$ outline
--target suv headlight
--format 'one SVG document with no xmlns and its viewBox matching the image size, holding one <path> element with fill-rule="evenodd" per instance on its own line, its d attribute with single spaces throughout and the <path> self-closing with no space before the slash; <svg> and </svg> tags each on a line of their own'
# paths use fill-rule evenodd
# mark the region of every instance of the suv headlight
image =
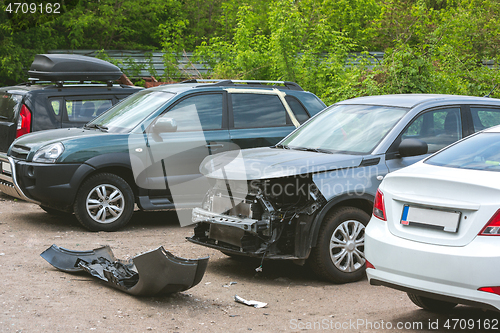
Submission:
<svg viewBox="0 0 500 333">
<path fill-rule="evenodd" d="M 55 163 L 56 159 L 63 153 L 64 149 L 64 147 L 62 143 L 58 142 L 58 143 L 51 144 L 43 147 L 38 150 L 35 154 L 32 161 L 34 162 L 47 163 Z"/>
</svg>

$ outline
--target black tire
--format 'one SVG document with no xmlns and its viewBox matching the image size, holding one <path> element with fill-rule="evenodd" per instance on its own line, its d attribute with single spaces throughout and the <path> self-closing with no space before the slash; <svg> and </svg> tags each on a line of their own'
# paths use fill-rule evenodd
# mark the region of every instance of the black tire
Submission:
<svg viewBox="0 0 500 333">
<path fill-rule="evenodd" d="M 45 206 L 40 205 L 39 207 L 44 210 L 44 211 L 50 215 L 57 216 L 68 216 L 72 215 L 72 214 L 68 212 L 62 211 L 52 208 Z"/>
<path fill-rule="evenodd" d="M 316 275 L 323 279 L 336 283 L 345 283 L 358 281 L 364 277 L 366 267 L 364 253 L 364 235 L 365 228 L 369 221 L 370 217 L 366 212 L 358 208 L 352 207 L 342 207 L 327 214 L 324 219 L 320 228 L 316 247 L 312 249 L 311 254 L 308 260 L 308 264 Z M 330 245 L 333 240 L 339 240 L 338 246 L 331 248 Z M 341 243 L 348 240 L 343 246 Z M 333 261 L 336 256 L 339 260 Z"/>
<path fill-rule="evenodd" d="M 115 174 L 107 173 L 100 173 L 91 177 L 84 182 L 79 189 L 74 204 L 74 213 L 80 223 L 89 230 L 94 231 L 115 231 L 126 225 L 129 221 L 134 210 L 134 194 L 129 184 L 123 179 Z M 113 198 L 108 196 L 113 194 Z"/>
<path fill-rule="evenodd" d="M 426 297 L 416 295 L 411 293 L 407 293 L 408 296 L 413 303 L 418 306 L 426 310 L 433 312 L 447 312 L 454 308 L 458 304 L 450 302 L 438 300 Z"/>
</svg>

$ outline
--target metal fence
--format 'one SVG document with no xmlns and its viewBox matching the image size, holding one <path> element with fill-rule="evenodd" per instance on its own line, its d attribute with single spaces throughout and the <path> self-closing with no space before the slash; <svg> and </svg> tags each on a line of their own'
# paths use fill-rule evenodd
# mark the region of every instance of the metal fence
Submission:
<svg viewBox="0 0 500 333">
<path fill-rule="evenodd" d="M 104 50 L 103 52 L 114 61 L 130 76 L 135 78 L 148 77 L 164 78 L 166 71 L 169 75 L 169 70 L 165 65 L 164 56 L 163 52 L 137 50 Z M 197 78 L 205 76 L 211 72 L 210 66 L 206 63 L 200 63 L 194 60 L 193 52 L 186 52 L 182 55 L 176 57 L 177 62 L 176 66 L 178 70 L 170 75 L 173 79 Z M 368 67 L 373 67 L 383 62 L 384 52 L 369 52 L 364 54 L 358 53 L 353 53 L 347 60 L 346 67 L 354 66 L 360 63 L 360 59 L 363 58 L 371 63 Z M 97 50 L 52 50 L 47 53 L 64 54 L 77 54 L 95 57 L 101 52 Z M 483 65 L 489 68 L 498 68 L 494 61 L 488 60 L 484 60 Z"/>
</svg>

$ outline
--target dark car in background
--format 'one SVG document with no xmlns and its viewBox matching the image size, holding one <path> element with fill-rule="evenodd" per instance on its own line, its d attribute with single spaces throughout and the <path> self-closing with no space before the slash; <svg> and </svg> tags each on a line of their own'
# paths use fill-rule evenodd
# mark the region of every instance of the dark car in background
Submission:
<svg viewBox="0 0 500 333">
<path fill-rule="evenodd" d="M 113 84 L 113 82 L 121 77 L 122 73 L 119 68 L 105 61 L 91 57 L 76 55 L 43 54 L 36 55 L 29 72 L 30 78 L 28 82 L 14 86 L 0 88 L 0 152 L 6 152 L 14 139 L 28 133 L 50 129 L 73 127 L 80 127 L 102 113 L 116 103 L 143 88 L 125 85 Z M 95 81 L 105 81 L 99 84 Z"/>
<path fill-rule="evenodd" d="M 198 166 L 205 157 L 215 153 L 242 148 L 272 146 L 326 106 L 319 98 L 292 82 L 270 81 L 239 81 L 223 80 L 212 82 L 192 80 L 177 84 L 165 85 L 140 91 L 110 109 L 81 128 L 71 128 L 37 132 L 20 137 L 11 146 L 7 154 L 0 154 L 1 171 L 0 178 L 0 191 L 38 204 L 47 211 L 74 212 L 80 223 L 90 230 L 116 230 L 127 224 L 136 204 L 143 210 L 158 210 L 199 205 L 209 186 L 202 181 Z"/>
<path fill-rule="evenodd" d="M 372 213 L 378 186 L 386 174 L 414 163 L 454 142 L 477 131 L 500 123 L 500 99 L 446 95 L 424 95 L 416 94 L 361 97 L 340 102 L 319 113 L 273 147 L 242 150 L 238 155 L 228 152 L 208 157 L 201 165 L 202 171 L 214 184 L 207 194 L 201 206 L 192 211 L 192 222 L 197 223 L 190 242 L 217 249 L 231 256 L 251 256 L 266 259 L 287 259 L 303 264 L 307 261 L 314 272 L 324 279 L 339 283 L 356 281 L 364 276 L 365 268 L 364 243 L 366 226 Z"/>
</svg>

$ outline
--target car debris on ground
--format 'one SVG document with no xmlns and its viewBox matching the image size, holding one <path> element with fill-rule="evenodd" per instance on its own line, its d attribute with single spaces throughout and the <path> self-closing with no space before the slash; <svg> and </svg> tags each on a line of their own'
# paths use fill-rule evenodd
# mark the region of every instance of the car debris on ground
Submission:
<svg viewBox="0 0 500 333">
<path fill-rule="evenodd" d="M 208 263 L 209 258 L 187 259 L 175 256 L 161 247 L 136 256 L 128 260 L 122 260 L 116 259 L 108 245 L 89 251 L 74 251 L 53 245 L 41 254 L 42 258 L 58 269 L 68 273 L 86 272 L 114 287 L 127 293 L 138 296 L 149 296 L 166 294 L 184 291 L 198 284 L 203 277 Z"/>
<path fill-rule="evenodd" d="M 253 300 L 247 300 L 239 296 L 235 295 L 234 298 L 236 302 L 240 303 L 257 308 L 262 308 L 267 306 L 267 303 L 262 302 Z"/>
</svg>

